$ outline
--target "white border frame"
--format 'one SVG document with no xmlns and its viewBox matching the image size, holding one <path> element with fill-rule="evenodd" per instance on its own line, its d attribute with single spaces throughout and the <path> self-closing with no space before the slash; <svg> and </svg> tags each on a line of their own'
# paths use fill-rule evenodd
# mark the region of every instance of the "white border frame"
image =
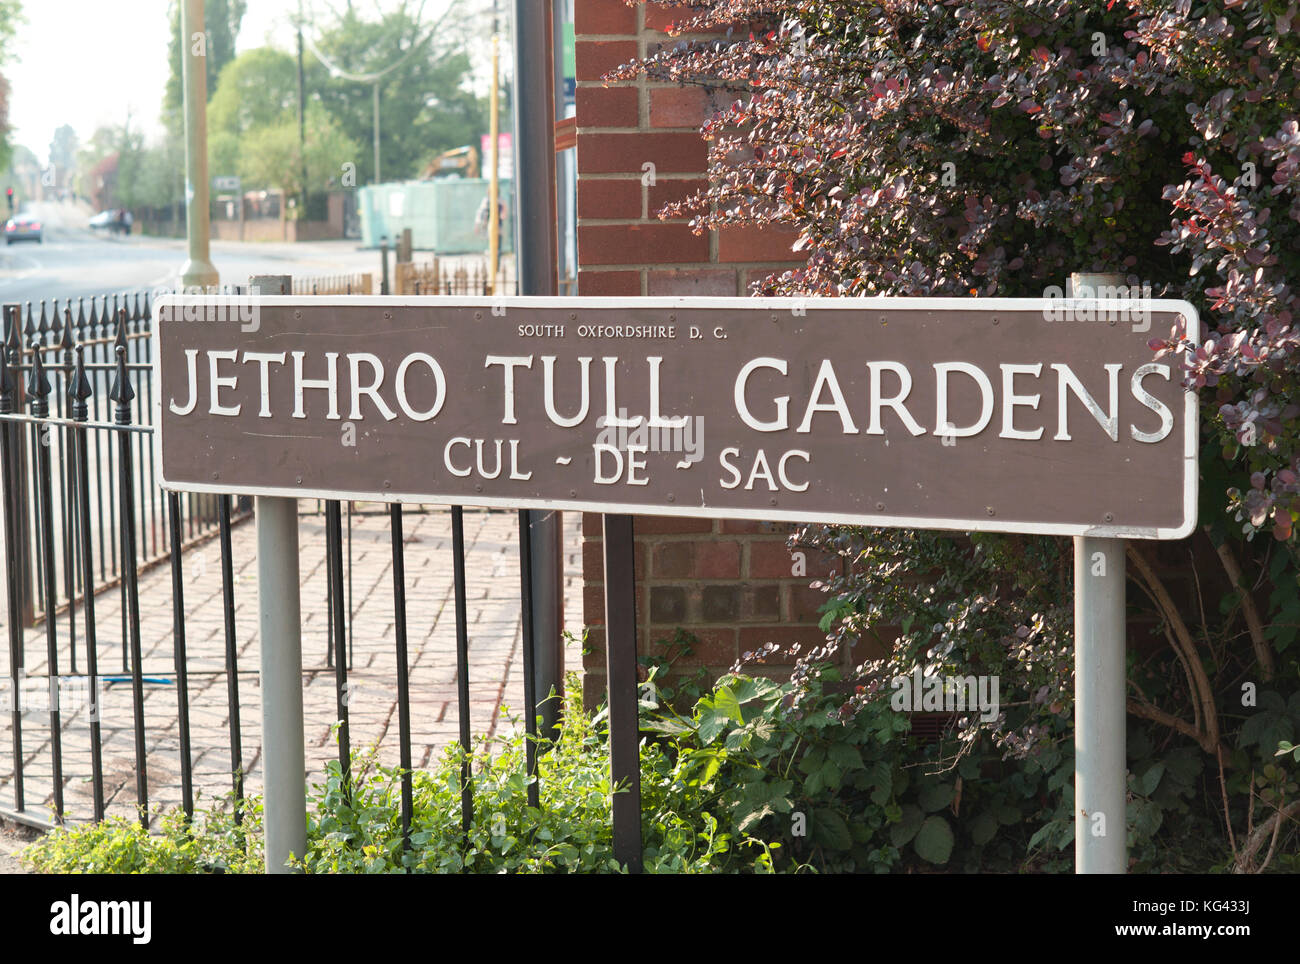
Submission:
<svg viewBox="0 0 1300 964">
<path fill-rule="evenodd" d="M 1042 312 L 1083 307 L 1114 312 L 1135 307 L 1183 315 L 1188 341 L 1199 345 L 1200 325 L 1197 309 L 1185 300 L 1163 299 L 985 298 L 766 298 L 732 297 L 694 298 L 674 297 L 599 298 L 595 297 L 323 296 L 197 295 L 167 294 L 154 301 L 151 339 L 157 390 L 153 404 L 154 452 L 162 489 L 223 494 L 414 504 L 439 504 L 518 509 L 545 509 L 692 518 L 713 518 L 808 523 L 845 524 L 880 527 L 1165 540 L 1182 539 L 1194 532 L 1197 524 L 1199 408 L 1197 394 L 1184 388 L 1183 523 L 1175 528 L 1009 522 L 1005 520 L 940 518 L 840 513 L 821 514 L 779 509 L 763 511 L 672 505 L 651 505 L 555 500 L 452 497 L 427 493 L 334 491 L 266 486 L 231 486 L 200 483 L 171 483 L 165 478 L 162 454 L 163 426 L 159 311 L 163 308 L 187 304 L 232 304 L 232 299 L 249 298 L 257 305 L 316 307 L 418 307 L 592 309 L 653 309 L 686 312 L 698 309 L 725 309 L 765 312 L 805 309 L 857 311 L 881 310 L 958 311 L 970 308 Z M 1045 324 L 1074 324 L 1044 320 Z"/>
</svg>

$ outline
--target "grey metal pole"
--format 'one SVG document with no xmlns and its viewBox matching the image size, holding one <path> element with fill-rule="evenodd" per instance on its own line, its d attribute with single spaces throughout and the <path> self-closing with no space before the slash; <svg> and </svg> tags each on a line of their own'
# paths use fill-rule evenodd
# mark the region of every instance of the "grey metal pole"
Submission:
<svg viewBox="0 0 1300 964">
<path fill-rule="evenodd" d="M 515 159 L 516 235 L 515 253 L 519 295 L 555 295 L 557 286 L 556 210 L 555 185 L 552 0 L 515 0 L 513 27 L 514 60 L 513 103 Z M 544 700 L 551 689 L 563 693 L 563 645 L 562 514 L 557 511 L 530 511 L 533 621 L 535 641 L 534 681 L 539 700 Z M 545 732 L 552 732 L 558 717 L 558 701 L 547 700 L 540 707 Z"/>
<path fill-rule="evenodd" d="M 213 286 L 219 284 L 219 276 L 209 257 L 209 193 L 206 110 L 207 92 L 206 59 L 207 55 L 204 10 L 204 0 L 184 0 L 181 9 L 183 95 L 185 111 L 186 198 L 188 258 L 181 270 L 181 281 L 184 286 Z"/>
<path fill-rule="evenodd" d="M 264 815 L 266 872 L 271 874 L 292 872 L 285 864 L 291 854 L 301 859 L 306 851 L 305 749 L 300 618 L 297 501 L 288 498 L 258 496 L 255 506 L 258 552 L 258 589 L 264 777 Z"/>
<path fill-rule="evenodd" d="M 267 874 L 292 873 L 285 863 L 291 855 L 301 858 L 306 853 L 306 796 L 305 735 L 302 684 L 301 627 L 297 499 L 277 497 L 258 497 L 254 506 L 258 554 L 258 590 L 263 749 L 265 857 Z M 253 276 L 249 283 L 253 294 L 291 294 L 291 279 L 286 276 Z"/>
<path fill-rule="evenodd" d="M 1075 646 L 1075 834 L 1076 874 L 1124 874 L 1127 869 L 1126 828 L 1126 547 L 1124 539 L 1083 536 L 1074 538 Z M 1102 274 L 1073 274 L 1070 279 L 1070 297 L 1095 297 L 1102 288 L 1123 285 L 1123 276 Z"/>
<path fill-rule="evenodd" d="M 557 293 L 560 293 L 560 284 L 570 277 L 569 246 L 569 202 L 572 171 L 571 163 L 573 155 L 569 151 L 553 154 L 555 160 L 557 260 Z M 553 10 L 553 85 L 555 121 L 563 119 L 566 112 L 566 101 L 564 87 L 565 72 L 563 52 L 563 42 L 566 25 L 571 16 L 569 9 L 572 4 L 559 0 Z M 573 275 L 576 281 L 576 268 Z"/>
</svg>

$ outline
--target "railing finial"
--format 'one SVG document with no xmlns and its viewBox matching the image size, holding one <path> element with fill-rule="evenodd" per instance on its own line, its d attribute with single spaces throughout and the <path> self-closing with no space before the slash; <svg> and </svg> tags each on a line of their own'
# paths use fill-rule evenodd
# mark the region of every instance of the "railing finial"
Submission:
<svg viewBox="0 0 1300 964">
<path fill-rule="evenodd" d="M 92 388 L 85 372 L 83 353 L 84 345 L 76 345 L 75 350 L 75 365 L 72 377 L 69 381 L 68 395 L 71 400 L 71 416 L 74 421 L 86 421 L 89 416 L 89 408 L 87 401 L 92 393 Z"/>
<path fill-rule="evenodd" d="M 32 414 L 38 417 L 48 416 L 48 398 L 50 391 L 50 384 L 44 368 L 40 339 L 33 339 L 32 346 L 32 362 L 26 386 L 26 391 L 32 402 Z"/>
<path fill-rule="evenodd" d="M 114 422 L 118 425 L 131 425 L 131 415 L 130 402 L 135 398 L 135 393 L 130 384 L 126 358 L 126 349 L 124 345 L 119 345 L 115 347 L 116 361 L 116 369 L 109 397 L 115 403 Z"/>
</svg>

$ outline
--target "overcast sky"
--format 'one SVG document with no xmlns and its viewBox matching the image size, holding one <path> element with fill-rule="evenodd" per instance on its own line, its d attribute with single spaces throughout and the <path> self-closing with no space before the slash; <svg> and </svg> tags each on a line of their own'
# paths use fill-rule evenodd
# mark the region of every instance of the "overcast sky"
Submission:
<svg viewBox="0 0 1300 964">
<path fill-rule="evenodd" d="M 151 136 L 160 132 L 159 113 L 167 76 L 168 0 L 24 0 L 25 24 L 19 27 L 14 48 L 19 59 L 3 70 L 11 85 L 10 122 L 13 142 L 28 147 L 44 163 L 55 128 L 71 123 L 83 144 L 100 124 L 122 124 L 128 117 Z M 242 51 L 269 43 L 290 51 L 295 43 L 289 15 L 298 8 L 298 0 L 249 0 L 236 46 Z M 367 3 L 359 8 L 369 13 Z"/>
</svg>

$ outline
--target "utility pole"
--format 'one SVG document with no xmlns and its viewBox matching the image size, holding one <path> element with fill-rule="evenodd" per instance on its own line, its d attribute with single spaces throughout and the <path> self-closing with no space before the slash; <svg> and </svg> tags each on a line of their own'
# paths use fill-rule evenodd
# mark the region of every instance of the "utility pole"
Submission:
<svg viewBox="0 0 1300 964">
<path fill-rule="evenodd" d="M 375 79 L 373 87 L 373 141 L 374 163 L 374 182 L 377 186 L 381 182 L 380 177 L 380 101 L 379 80 Z"/>
<path fill-rule="evenodd" d="M 553 66 L 552 61 L 552 0 L 515 0 L 512 36 L 514 48 L 514 179 L 517 216 L 515 254 L 520 295 L 555 296 L 557 287 Z M 535 647 L 534 690 L 543 701 L 553 686 L 557 694 L 563 693 L 563 663 L 562 512 L 529 510 L 533 610 L 532 623 Z M 559 709 L 556 701 L 549 699 L 540 706 L 545 735 L 552 735 Z"/>
<path fill-rule="evenodd" d="M 305 141 L 305 112 L 306 106 L 303 35 L 302 31 L 303 21 L 303 13 L 302 4 L 300 0 L 297 23 L 297 73 L 298 95 L 298 114 L 302 185 L 302 195 L 301 202 L 303 206 L 302 217 L 306 217 L 306 207 L 308 192 L 308 174 Z"/>
<path fill-rule="evenodd" d="M 185 113 L 186 151 L 186 197 L 188 258 L 181 271 L 181 282 L 186 287 L 218 285 L 219 275 L 209 258 L 209 189 L 206 122 L 207 77 L 206 70 L 207 46 L 203 0 L 182 0 L 181 11 L 183 93 Z"/>
<path fill-rule="evenodd" d="M 499 49 L 500 41 L 499 0 L 494 0 L 493 6 L 492 75 L 490 88 L 489 199 L 489 238 L 488 269 L 492 294 L 497 294 L 498 288 L 500 226 L 499 205 Z"/>
</svg>

